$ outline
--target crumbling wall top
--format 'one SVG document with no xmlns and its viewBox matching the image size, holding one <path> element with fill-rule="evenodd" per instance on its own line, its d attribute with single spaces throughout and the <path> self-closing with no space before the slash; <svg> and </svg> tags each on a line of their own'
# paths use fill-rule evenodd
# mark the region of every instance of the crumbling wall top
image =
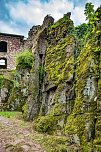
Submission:
<svg viewBox="0 0 101 152">
<path fill-rule="evenodd" d="M 47 27 L 53 24 L 54 22 L 54 18 L 52 16 L 48 15 L 46 15 L 43 22 L 42 26 L 45 27 Z"/>
</svg>

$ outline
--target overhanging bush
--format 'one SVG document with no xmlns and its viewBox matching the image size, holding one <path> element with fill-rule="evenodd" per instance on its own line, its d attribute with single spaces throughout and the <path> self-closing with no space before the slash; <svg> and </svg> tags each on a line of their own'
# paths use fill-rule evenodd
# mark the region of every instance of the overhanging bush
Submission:
<svg viewBox="0 0 101 152">
<path fill-rule="evenodd" d="M 27 69 L 25 68 L 30 68 L 31 69 L 33 64 L 33 60 L 34 60 L 32 52 L 29 50 L 25 50 L 27 51 L 22 52 L 18 54 L 17 53 L 16 60 L 16 64 L 18 68 Z"/>
</svg>

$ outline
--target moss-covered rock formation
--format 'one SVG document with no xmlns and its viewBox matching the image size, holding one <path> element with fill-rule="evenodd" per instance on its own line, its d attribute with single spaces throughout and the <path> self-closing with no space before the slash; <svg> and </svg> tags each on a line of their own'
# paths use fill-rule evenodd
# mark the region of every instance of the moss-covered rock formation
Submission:
<svg viewBox="0 0 101 152">
<path fill-rule="evenodd" d="M 11 91 L 11 90 L 13 86 L 13 82 L 12 82 L 9 74 L 8 73 L 4 76 L 1 72 L 0 77 L 0 111 L 1 111 L 9 109 L 8 101 Z"/>
<path fill-rule="evenodd" d="M 33 50 L 31 55 L 29 50 L 29 52 L 25 52 L 19 55 L 17 67 L 16 72 L 13 73 L 13 86 L 10 92 L 8 100 L 8 104 L 10 109 L 18 110 L 22 110 L 24 118 L 27 120 L 34 120 L 34 129 L 40 132 L 51 134 L 61 135 L 64 134 L 68 139 L 68 145 L 67 151 L 92 152 L 101 152 L 101 99 L 101 69 L 101 42 L 101 6 L 95 11 L 93 11 L 93 6 L 90 2 L 86 8 L 88 8 L 88 6 L 92 6 L 92 13 L 87 15 L 87 19 L 90 17 L 88 24 L 83 24 L 77 27 L 74 27 L 73 22 L 70 18 L 70 13 L 65 14 L 63 18 L 54 23 L 54 19 L 48 15 L 45 18 L 42 26 L 34 26 L 29 33 L 29 37 L 23 47 L 23 51 L 25 48 Z M 3 86 L 3 80 L 1 76 L 0 86 Z M 90 13 L 85 10 L 85 14 Z"/>
<path fill-rule="evenodd" d="M 101 96 L 99 92 L 100 74 L 100 48 L 101 46 L 99 42 L 99 38 L 101 34 L 98 26 L 99 22 L 101 22 L 100 18 L 97 17 L 96 19 L 96 23 L 95 25 L 95 20 L 92 25 L 91 30 L 88 36 L 89 38 L 85 44 L 84 47 L 79 55 L 76 60 L 77 62 L 76 61 L 75 81 L 76 79 L 75 90 L 76 94 L 74 106 L 72 113 L 67 119 L 67 123 L 65 129 L 66 134 L 71 137 L 74 141 L 76 143 L 81 146 L 81 151 L 87 152 L 90 151 L 99 151 L 101 150 L 99 144 L 95 146 L 95 142 L 96 144 L 98 140 L 100 144 L 100 137 L 97 136 L 97 132 L 101 132 L 99 131 L 101 130 L 97 131 L 96 125 L 99 124 L 100 116 L 99 118 L 99 113 L 97 112 L 99 108 L 97 103 L 99 103 L 99 96 Z M 100 11 L 96 12 L 99 13 Z"/>
</svg>

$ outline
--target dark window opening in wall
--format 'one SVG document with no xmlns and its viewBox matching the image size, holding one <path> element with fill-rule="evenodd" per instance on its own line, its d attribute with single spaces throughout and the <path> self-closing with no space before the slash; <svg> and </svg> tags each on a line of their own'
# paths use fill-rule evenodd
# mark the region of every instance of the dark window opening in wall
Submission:
<svg viewBox="0 0 101 152">
<path fill-rule="evenodd" d="M 5 58 L 0 58 L 0 69 L 6 69 L 7 67 L 7 59 Z"/>
<path fill-rule="evenodd" d="M 7 42 L 3 41 L 1 41 L 0 44 L 0 52 L 7 52 Z"/>
</svg>

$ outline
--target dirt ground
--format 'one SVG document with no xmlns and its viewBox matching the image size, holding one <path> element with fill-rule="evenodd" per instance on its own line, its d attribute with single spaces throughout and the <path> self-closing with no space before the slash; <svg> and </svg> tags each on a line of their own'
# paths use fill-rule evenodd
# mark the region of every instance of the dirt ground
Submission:
<svg viewBox="0 0 101 152">
<path fill-rule="evenodd" d="M 22 124 L 20 120 L 12 120 L 8 118 L 6 118 L 2 116 L 0 116 L 0 152 L 45 152 L 45 150 L 43 150 L 40 144 L 35 141 L 31 138 L 33 135 L 32 123 L 25 125 L 23 121 Z"/>
</svg>

